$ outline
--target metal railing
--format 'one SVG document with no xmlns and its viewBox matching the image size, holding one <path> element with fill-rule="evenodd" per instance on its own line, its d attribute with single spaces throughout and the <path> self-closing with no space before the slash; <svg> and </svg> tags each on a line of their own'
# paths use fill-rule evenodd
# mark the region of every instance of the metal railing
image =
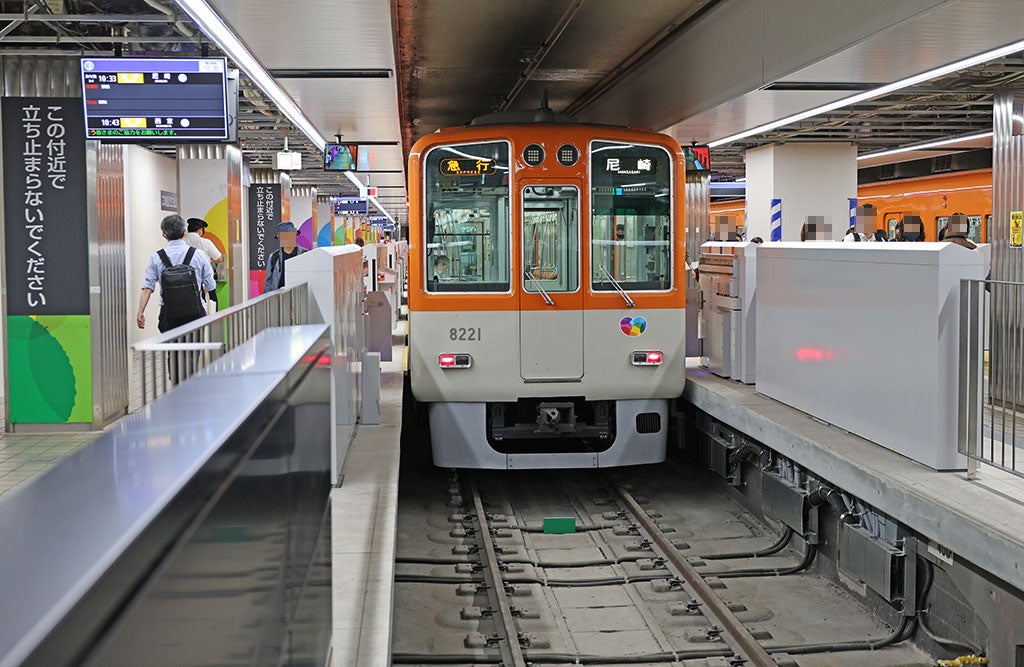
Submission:
<svg viewBox="0 0 1024 667">
<path fill-rule="evenodd" d="M 159 397 L 216 359 L 267 328 L 310 323 L 309 312 L 309 293 L 306 283 L 267 293 L 245 302 L 199 319 L 134 345 L 135 361 L 140 367 L 139 405 L 143 406 Z"/>
<path fill-rule="evenodd" d="M 959 359 L 957 434 L 958 451 L 968 457 L 968 478 L 975 478 L 980 464 L 989 465 L 1024 478 L 1024 320 L 1024 283 L 990 280 L 963 279 L 960 284 Z"/>
</svg>

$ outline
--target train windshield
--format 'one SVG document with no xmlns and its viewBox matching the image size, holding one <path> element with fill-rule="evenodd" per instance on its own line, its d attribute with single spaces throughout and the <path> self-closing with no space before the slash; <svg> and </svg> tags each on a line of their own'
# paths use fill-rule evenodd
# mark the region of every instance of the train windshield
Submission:
<svg viewBox="0 0 1024 667">
<path fill-rule="evenodd" d="M 426 287 L 428 292 L 508 292 L 510 288 L 510 234 L 509 211 L 510 195 L 509 172 L 509 146 L 506 141 L 433 147 L 425 157 L 423 166 L 425 201 L 424 211 Z"/>
<path fill-rule="evenodd" d="M 578 207 L 579 192 L 575 186 L 528 186 L 523 189 L 523 250 L 525 291 L 535 293 L 558 292 L 575 292 L 579 285 L 579 230 Z"/>
<path fill-rule="evenodd" d="M 672 243 L 671 206 L 672 164 L 669 152 L 662 147 L 616 142 L 593 141 L 591 145 L 591 284 L 595 291 L 637 290 L 646 291 L 666 290 L 672 287 Z"/>
</svg>

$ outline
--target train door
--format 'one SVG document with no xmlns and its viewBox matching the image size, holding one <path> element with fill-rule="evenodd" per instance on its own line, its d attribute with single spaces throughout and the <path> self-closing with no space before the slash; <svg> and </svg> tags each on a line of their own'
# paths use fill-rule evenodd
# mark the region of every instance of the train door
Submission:
<svg viewBox="0 0 1024 667">
<path fill-rule="evenodd" d="M 521 253 L 522 261 L 522 289 L 520 293 L 520 352 L 521 376 L 527 382 L 573 381 L 583 377 L 583 297 L 580 285 L 580 186 L 527 182 L 521 186 L 520 199 L 522 207 Z"/>
</svg>

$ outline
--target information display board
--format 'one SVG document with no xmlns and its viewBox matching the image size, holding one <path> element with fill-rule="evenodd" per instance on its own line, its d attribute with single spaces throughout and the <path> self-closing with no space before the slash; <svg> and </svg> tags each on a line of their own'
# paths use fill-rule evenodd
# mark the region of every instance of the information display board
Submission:
<svg viewBox="0 0 1024 667">
<path fill-rule="evenodd" d="M 230 138 L 227 92 L 227 67 L 225 58 L 83 58 L 81 62 L 82 83 L 87 139 L 148 142 L 226 141 Z"/>
</svg>

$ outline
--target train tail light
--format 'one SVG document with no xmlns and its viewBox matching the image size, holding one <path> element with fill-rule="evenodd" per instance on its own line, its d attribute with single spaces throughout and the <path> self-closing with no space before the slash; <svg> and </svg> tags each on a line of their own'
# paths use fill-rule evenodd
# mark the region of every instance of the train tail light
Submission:
<svg viewBox="0 0 1024 667">
<path fill-rule="evenodd" d="M 634 351 L 632 354 L 632 364 L 635 366 L 660 366 L 663 361 L 663 353 L 660 351 Z"/>
<path fill-rule="evenodd" d="M 439 367 L 443 369 L 459 369 L 470 368 L 472 365 L 472 359 L 471 355 L 462 353 L 441 353 L 438 358 Z"/>
</svg>

